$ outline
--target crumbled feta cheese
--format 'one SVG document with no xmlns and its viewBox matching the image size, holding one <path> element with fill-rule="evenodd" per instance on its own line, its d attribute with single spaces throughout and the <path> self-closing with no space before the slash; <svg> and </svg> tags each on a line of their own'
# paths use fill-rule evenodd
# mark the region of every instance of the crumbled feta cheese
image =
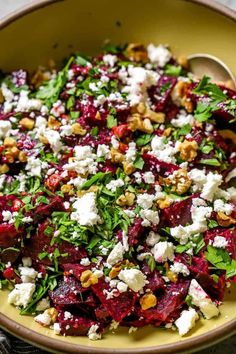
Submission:
<svg viewBox="0 0 236 354">
<path fill-rule="evenodd" d="M 234 167 L 227 175 L 225 178 L 226 183 L 228 183 L 231 179 L 236 177 L 236 167 Z"/>
<path fill-rule="evenodd" d="M 160 237 L 161 237 L 160 235 L 152 231 L 150 231 L 146 239 L 146 244 L 149 246 L 153 246 L 160 241 Z"/>
<path fill-rule="evenodd" d="M 228 192 L 230 196 L 229 198 L 232 202 L 236 202 L 236 189 L 235 187 L 231 187 L 227 189 L 227 193 Z"/>
<path fill-rule="evenodd" d="M 209 172 L 207 175 L 207 180 L 203 187 L 203 189 L 201 195 L 202 198 L 207 200 L 211 202 L 218 190 L 218 188 L 221 184 L 223 180 L 223 178 L 221 174 Z"/>
<path fill-rule="evenodd" d="M 207 179 L 206 174 L 204 170 L 200 170 L 196 168 L 192 169 L 188 172 L 188 177 L 192 180 L 193 184 L 193 187 L 192 185 L 193 192 L 201 191 L 203 187 L 206 182 Z"/>
<path fill-rule="evenodd" d="M 160 67 L 164 67 L 170 60 L 172 56 L 170 51 L 164 46 L 162 45 L 154 46 L 153 44 L 149 44 L 147 47 L 148 57 L 152 63 Z"/>
<path fill-rule="evenodd" d="M 156 72 L 140 67 L 135 67 L 131 65 L 128 68 L 128 77 L 125 77 L 125 75 L 123 75 L 123 79 L 124 79 L 127 86 L 124 87 L 122 91 L 129 94 L 128 95 L 127 99 L 129 100 L 131 106 L 137 105 L 138 103 L 146 101 L 148 97 L 147 93 L 147 89 L 151 86 L 156 84 L 158 80 L 159 76 L 160 75 Z M 121 75 L 121 71 L 120 70 L 119 75 Z"/>
<path fill-rule="evenodd" d="M 156 243 L 152 249 L 153 250 L 151 250 L 154 256 L 154 259 L 159 263 L 165 262 L 168 260 L 173 261 L 174 257 L 174 246 L 172 242 L 162 241 L 157 243 Z"/>
<path fill-rule="evenodd" d="M 133 173 L 133 175 L 137 184 L 141 184 L 142 182 L 142 177 L 140 172 L 137 172 Z"/>
<path fill-rule="evenodd" d="M 86 179 L 85 178 L 81 178 L 80 176 L 77 177 L 69 180 L 68 184 L 72 184 L 73 185 L 78 189 L 81 189 L 79 188 L 83 186 L 82 185 L 86 182 Z"/>
<path fill-rule="evenodd" d="M 118 262 L 123 260 L 123 256 L 125 252 L 124 246 L 123 246 L 121 242 L 118 242 L 114 247 L 110 253 L 107 259 L 107 263 L 112 266 Z"/>
<path fill-rule="evenodd" d="M 106 66 L 107 65 L 111 67 L 115 67 L 114 66 L 118 59 L 116 55 L 108 54 L 107 54 L 103 56 L 103 60 Z"/>
<path fill-rule="evenodd" d="M 119 272 L 118 278 L 128 285 L 129 288 L 135 292 L 137 292 L 139 291 L 145 286 L 146 282 L 146 277 L 140 270 L 136 269 L 124 269 Z"/>
<path fill-rule="evenodd" d="M 128 148 L 125 155 L 126 161 L 131 163 L 135 161 L 137 151 L 136 147 L 136 143 L 135 142 L 131 142 L 128 144 Z"/>
<path fill-rule="evenodd" d="M 151 184 L 155 182 L 155 178 L 154 174 L 150 171 L 146 172 L 143 174 L 143 176 L 144 182 L 148 184 Z"/>
<path fill-rule="evenodd" d="M 97 165 L 96 158 L 97 160 L 97 155 L 92 152 L 92 148 L 89 146 L 75 146 L 74 151 L 75 156 L 76 157 L 72 158 L 72 162 L 68 162 L 70 163 L 64 165 L 63 168 L 64 170 L 75 171 L 79 174 L 83 175 L 90 174 L 95 174 L 97 171 Z"/>
<path fill-rule="evenodd" d="M 85 266 L 89 266 L 91 262 L 90 261 L 88 257 L 84 258 L 82 258 L 80 262 L 81 265 Z"/>
<path fill-rule="evenodd" d="M 38 273 L 34 268 L 26 267 L 19 267 L 19 270 L 22 282 L 25 283 L 34 283 L 36 278 L 38 274 Z"/>
<path fill-rule="evenodd" d="M 216 199 L 214 202 L 214 211 L 217 212 L 221 212 L 227 215 L 230 215 L 232 213 L 233 209 L 234 209 L 232 204 L 226 203 L 222 200 L 220 199 Z"/>
<path fill-rule="evenodd" d="M 0 139 L 2 139 L 9 136 L 11 128 L 12 128 L 11 122 L 8 120 L 0 120 Z"/>
<path fill-rule="evenodd" d="M 34 320 L 40 324 L 40 325 L 44 326 L 48 326 L 50 325 L 52 320 L 50 316 L 47 311 L 46 311 L 41 314 L 40 314 L 35 317 L 34 316 Z"/>
<path fill-rule="evenodd" d="M 201 312 L 202 312 L 206 319 L 209 319 L 213 317 L 218 316 L 219 312 L 219 310 L 207 294 L 200 285 L 195 279 L 192 279 L 191 283 L 190 284 L 189 291 L 188 293 L 191 297 L 193 305 L 199 307 Z"/>
<path fill-rule="evenodd" d="M 212 246 L 218 248 L 226 248 L 228 244 L 228 242 L 225 237 L 221 236 L 215 236 Z"/>
<path fill-rule="evenodd" d="M 140 211 L 140 216 L 143 220 L 142 222 L 142 226 L 147 227 L 151 226 L 151 224 L 155 225 L 159 224 L 160 218 L 159 220 L 159 215 L 158 211 L 154 211 L 149 209 L 144 209 Z"/>
<path fill-rule="evenodd" d="M 128 217 L 130 218 L 134 218 L 136 215 L 134 211 L 132 210 L 127 209 L 123 210 Z"/>
<path fill-rule="evenodd" d="M 184 276 L 188 276 L 190 273 L 190 271 L 189 271 L 187 266 L 180 262 L 174 262 L 174 264 L 170 266 L 170 270 L 175 273 L 177 274 L 181 274 L 180 273 L 184 275 Z"/>
<path fill-rule="evenodd" d="M 100 157 L 104 157 L 106 159 L 110 159 L 111 157 L 111 153 L 109 148 L 110 147 L 104 144 L 99 144 L 97 148 L 97 156 Z"/>
<path fill-rule="evenodd" d="M 48 141 L 51 148 L 52 148 L 53 152 L 58 153 L 61 149 L 63 145 L 62 146 L 61 138 L 59 132 L 56 131 L 51 129 L 49 129 L 44 132 L 44 135 Z"/>
<path fill-rule="evenodd" d="M 80 225 L 85 226 L 91 226 L 95 225 L 99 222 L 101 221 L 96 204 L 96 194 L 93 192 L 92 192 L 84 194 L 82 197 L 78 197 L 74 203 L 72 205 L 74 210 L 76 210 L 71 213 L 71 220 L 77 220 Z"/>
<path fill-rule="evenodd" d="M 113 148 L 117 150 L 118 148 L 119 150 L 119 142 L 114 135 L 111 137 L 111 143 Z"/>
<path fill-rule="evenodd" d="M 69 311 L 65 311 L 64 314 L 64 319 L 67 320 L 73 318 L 73 316 Z"/>
<path fill-rule="evenodd" d="M 152 207 L 153 203 L 154 199 L 155 201 L 155 196 L 147 193 L 142 193 L 144 194 L 139 194 L 137 197 L 137 204 L 143 209 L 150 209 Z"/>
<path fill-rule="evenodd" d="M 28 96 L 30 92 L 23 90 L 21 90 L 19 94 L 19 99 L 17 103 L 16 110 L 16 112 L 27 112 L 31 110 L 40 110 L 41 108 L 42 104 L 41 100 L 32 98 L 31 100 Z"/>
<path fill-rule="evenodd" d="M 64 137 L 65 136 L 69 136 L 73 135 L 72 126 L 68 124 L 61 126 L 60 129 L 60 136 Z"/>
<path fill-rule="evenodd" d="M 111 180 L 107 185 L 106 183 L 106 187 L 107 189 L 113 191 L 111 192 L 115 192 L 117 188 L 121 188 L 120 187 L 124 186 L 124 181 L 122 179 L 118 179 L 116 180 Z"/>
<path fill-rule="evenodd" d="M 58 335 L 59 335 L 61 331 L 61 327 L 59 322 L 58 324 L 57 322 L 53 324 L 52 328 L 55 334 Z"/>
<path fill-rule="evenodd" d="M 48 298 L 43 298 L 37 303 L 36 310 L 37 311 L 43 311 L 49 308 L 50 308 L 50 302 Z"/>
<path fill-rule="evenodd" d="M 40 159 L 33 156 L 29 156 L 27 162 L 26 166 L 25 167 L 26 171 L 28 171 L 28 175 L 30 176 L 41 177 L 42 165 L 42 163 Z"/>
<path fill-rule="evenodd" d="M 184 125 L 189 124 L 191 126 L 193 125 L 195 120 L 194 119 L 193 115 L 189 114 L 184 113 L 186 112 L 182 112 L 176 116 L 178 117 L 176 118 L 171 120 L 171 123 L 174 127 L 179 128 L 183 127 Z"/>
<path fill-rule="evenodd" d="M 131 326 L 128 331 L 129 334 L 136 332 L 138 328 L 133 326 Z"/>
<path fill-rule="evenodd" d="M 16 284 L 14 289 L 9 293 L 8 298 L 8 303 L 12 304 L 16 306 L 22 306 L 25 308 L 31 300 L 32 298 L 32 296 L 35 290 L 35 284 L 31 283 L 23 283 L 19 284 Z"/>
<path fill-rule="evenodd" d="M 87 334 L 88 338 L 91 340 L 96 340 L 101 339 L 101 334 L 96 332 L 99 330 L 99 326 L 97 325 L 92 325 L 89 329 L 89 330 Z"/>
<path fill-rule="evenodd" d="M 121 281 L 120 280 L 117 284 L 117 289 L 118 289 L 120 293 L 126 292 L 128 288 L 128 285 Z"/>
<path fill-rule="evenodd" d="M 180 316 L 175 322 L 175 324 L 178 329 L 180 335 L 182 336 L 186 334 L 195 326 L 195 322 L 199 319 L 199 317 L 195 309 L 191 308 L 187 309 L 189 310 L 184 310 L 182 311 Z"/>
<path fill-rule="evenodd" d="M 155 156 L 158 159 L 165 162 L 170 163 L 175 163 L 176 161 L 175 157 L 174 156 L 178 151 L 178 147 L 177 145 L 173 146 L 171 141 L 167 143 L 165 140 L 166 138 L 162 136 L 160 137 L 156 135 L 155 135 L 151 142 L 151 145 L 152 151 L 149 153 Z"/>
<path fill-rule="evenodd" d="M 55 117 L 59 117 L 62 116 L 60 115 L 65 113 L 65 107 L 61 100 L 56 101 L 58 102 L 53 103 L 53 104 L 51 111 L 51 115 L 52 113 Z"/>
</svg>

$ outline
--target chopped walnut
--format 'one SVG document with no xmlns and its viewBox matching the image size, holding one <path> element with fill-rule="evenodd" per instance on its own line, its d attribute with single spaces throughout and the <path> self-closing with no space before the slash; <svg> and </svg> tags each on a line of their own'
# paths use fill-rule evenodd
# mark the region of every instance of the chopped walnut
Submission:
<svg viewBox="0 0 236 354">
<path fill-rule="evenodd" d="M 123 168 L 126 175 L 129 175 L 135 171 L 135 168 L 131 162 L 123 161 Z"/>
<path fill-rule="evenodd" d="M 194 107 L 193 104 L 187 96 L 188 88 L 189 83 L 182 81 L 178 81 L 174 88 L 173 89 L 171 95 L 171 97 L 173 101 L 176 105 L 185 107 L 188 112 L 190 113 L 192 112 Z"/>
<path fill-rule="evenodd" d="M 178 274 L 177 274 L 170 270 L 167 270 L 166 275 L 171 282 L 177 282 L 178 280 Z"/>
<path fill-rule="evenodd" d="M 160 209 L 164 209 L 170 206 L 173 202 L 174 201 L 170 198 L 166 197 L 163 199 L 156 200 L 158 201 L 156 202 L 158 206 Z"/>
<path fill-rule="evenodd" d="M 4 101 L 4 97 L 1 89 L 0 90 L 0 103 L 1 105 Z"/>
<path fill-rule="evenodd" d="M 6 137 L 4 140 L 3 145 L 6 147 L 10 147 L 17 146 L 17 143 L 15 139 L 11 137 Z"/>
<path fill-rule="evenodd" d="M 73 123 L 75 124 L 71 124 L 73 125 L 71 126 L 73 134 L 77 135 L 81 135 L 82 136 L 86 134 L 86 130 L 82 128 L 82 126 L 78 123 Z"/>
<path fill-rule="evenodd" d="M 155 307 L 157 303 L 157 299 L 155 295 L 152 293 L 147 293 L 141 297 L 139 301 L 141 306 L 142 310 L 146 310 L 150 308 Z"/>
<path fill-rule="evenodd" d="M 177 62 L 180 66 L 181 66 L 186 69 L 188 69 L 188 60 L 186 56 L 182 55 L 180 55 L 179 57 L 178 55 Z"/>
<path fill-rule="evenodd" d="M 111 159 L 112 163 L 122 163 L 124 160 L 124 155 L 117 150 L 113 148 L 111 148 Z"/>
<path fill-rule="evenodd" d="M 135 43 L 130 43 L 126 49 L 126 51 L 128 58 L 134 61 L 139 62 L 147 62 L 148 58 L 147 51 L 144 45 Z"/>
<path fill-rule="evenodd" d="M 74 193 L 74 189 L 72 185 L 70 184 L 66 184 L 61 187 L 61 192 L 65 194 L 73 195 Z"/>
<path fill-rule="evenodd" d="M 26 117 L 24 118 L 22 118 L 19 122 L 20 126 L 24 129 L 27 130 L 31 130 L 33 129 L 35 124 L 34 120 Z"/>
<path fill-rule="evenodd" d="M 176 193 L 179 195 L 181 195 L 187 192 L 191 185 L 191 181 L 188 176 L 187 171 L 188 170 L 183 169 L 179 169 L 179 170 L 175 172 L 170 176 L 167 178 L 161 178 L 160 182 L 163 184 L 164 184 L 171 187 L 171 191 Z"/>
<path fill-rule="evenodd" d="M 136 106 L 132 108 L 132 113 L 134 114 L 138 114 L 143 119 L 147 118 L 151 121 L 155 123 L 163 123 L 165 120 L 165 114 L 161 112 L 157 112 L 153 111 L 143 103 L 141 102 Z"/>
<path fill-rule="evenodd" d="M 98 278 L 97 276 L 93 274 L 91 270 L 87 270 L 83 271 L 80 277 L 80 282 L 81 280 L 82 287 L 86 288 L 90 287 L 90 286 L 98 283 Z"/>
<path fill-rule="evenodd" d="M 232 218 L 232 217 L 227 215 L 222 212 L 218 212 L 216 218 L 219 225 L 223 227 L 230 227 L 228 226 L 236 224 L 236 219 Z"/>
<path fill-rule="evenodd" d="M 116 202 L 118 205 L 123 206 L 132 206 L 134 203 L 135 198 L 135 194 L 128 191 L 126 191 L 125 194 L 120 195 L 117 199 Z"/>
<path fill-rule="evenodd" d="M 9 170 L 9 166 L 7 164 L 4 164 L 0 165 L 0 174 L 4 174 L 8 172 Z"/>
<path fill-rule="evenodd" d="M 163 133 L 163 136 L 167 137 L 170 136 L 171 133 L 173 129 L 170 127 L 168 128 L 166 128 Z"/>
<path fill-rule="evenodd" d="M 58 314 L 58 310 L 57 312 L 56 308 L 52 308 L 54 307 L 47 309 L 46 308 L 45 313 L 46 313 L 50 316 L 51 320 L 52 323 L 56 322 Z"/>
<path fill-rule="evenodd" d="M 24 162 L 22 163 L 27 162 L 28 159 L 26 153 L 24 151 L 20 151 L 19 154 L 18 158 L 20 162 Z"/>
<path fill-rule="evenodd" d="M 53 116 L 49 116 L 48 121 L 48 127 L 51 129 L 56 129 L 60 127 L 61 125 L 61 123 Z"/>
<path fill-rule="evenodd" d="M 199 147 L 196 141 L 189 141 L 185 139 L 184 142 L 180 143 L 179 147 L 180 155 L 181 159 L 182 159 L 185 161 L 191 162 L 192 161 L 196 158 L 198 149 Z"/>
</svg>

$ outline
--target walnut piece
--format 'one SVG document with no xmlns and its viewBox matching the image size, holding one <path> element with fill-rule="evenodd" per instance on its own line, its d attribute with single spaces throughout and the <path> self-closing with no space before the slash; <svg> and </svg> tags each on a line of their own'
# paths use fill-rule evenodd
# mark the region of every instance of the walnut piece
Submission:
<svg viewBox="0 0 236 354">
<path fill-rule="evenodd" d="M 180 143 L 179 147 L 180 155 L 181 159 L 182 159 L 185 161 L 191 162 L 192 161 L 196 158 L 198 149 L 199 148 L 197 142 L 195 141 L 189 141 L 185 139 L 184 142 Z"/>
</svg>

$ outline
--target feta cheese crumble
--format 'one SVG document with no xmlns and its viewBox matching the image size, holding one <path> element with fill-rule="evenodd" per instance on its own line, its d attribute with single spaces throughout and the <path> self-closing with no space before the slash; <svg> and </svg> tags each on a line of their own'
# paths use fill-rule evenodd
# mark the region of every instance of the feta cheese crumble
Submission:
<svg viewBox="0 0 236 354">
<path fill-rule="evenodd" d="M 74 203 L 73 202 L 72 206 L 74 210 L 71 214 L 71 220 L 77 220 L 80 225 L 85 226 L 91 226 L 95 225 L 101 221 L 96 204 L 96 194 L 93 192 L 92 192 L 84 194 L 82 197 L 78 197 Z"/>
</svg>

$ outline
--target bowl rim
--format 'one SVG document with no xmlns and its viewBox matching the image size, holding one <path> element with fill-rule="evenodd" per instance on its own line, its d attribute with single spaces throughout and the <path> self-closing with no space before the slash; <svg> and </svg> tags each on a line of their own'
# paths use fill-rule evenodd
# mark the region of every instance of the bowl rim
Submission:
<svg viewBox="0 0 236 354">
<path fill-rule="evenodd" d="M 101 347 L 97 348 L 83 345 L 66 343 L 39 333 L 22 325 L 20 325 L 15 321 L 0 312 L 0 327 L 17 337 L 24 340 L 29 343 L 50 351 L 60 353 L 78 353 L 78 349 L 81 354 L 109 354 L 113 353 L 122 354 L 146 354 L 166 354 L 177 353 L 182 354 L 187 352 L 191 349 L 192 353 L 205 347 L 210 344 L 215 344 L 231 336 L 236 333 L 236 318 L 221 326 L 208 332 L 181 342 L 161 345 L 149 347 L 131 348 L 126 349 L 110 348 Z M 33 0 L 33 1 L 11 12 L 0 20 L 0 30 L 6 27 L 16 20 L 21 18 L 30 13 L 54 3 L 64 1 L 66 0 Z M 197 4 L 210 9 L 236 22 L 236 11 L 216 2 L 215 0 L 181 0 Z"/>
</svg>

